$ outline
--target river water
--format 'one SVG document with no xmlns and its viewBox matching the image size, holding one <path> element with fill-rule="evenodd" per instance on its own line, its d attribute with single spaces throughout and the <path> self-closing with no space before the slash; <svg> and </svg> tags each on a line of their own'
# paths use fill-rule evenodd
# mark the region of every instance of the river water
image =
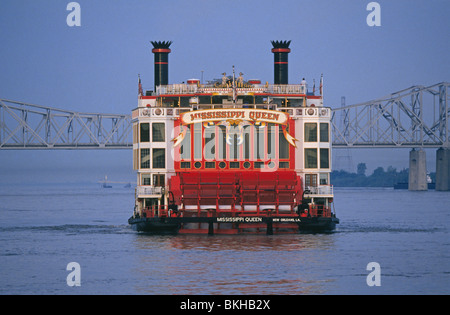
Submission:
<svg viewBox="0 0 450 315">
<path fill-rule="evenodd" d="M 237 236 L 208 235 L 153 236 L 137 234 L 126 224 L 134 204 L 134 189 L 117 186 L 110 189 L 103 189 L 96 185 L 24 185 L 0 185 L 0 294 L 104 294 L 225 295 L 242 294 L 261 295 L 265 294 L 286 295 L 309 294 L 450 294 L 450 192 L 412 192 L 405 190 L 358 188 L 335 188 L 335 209 L 341 221 L 335 232 L 326 234 L 274 235 Z M 80 286 L 68 286 L 67 278 L 73 269 L 65 270 L 69 262 L 78 262 Z M 379 280 L 378 286 L 368 286 L 367 276 L 376 269 L 366 269 L 370 262 L 378 263 L 377 274 L 368 278 Z"/>
</svg>

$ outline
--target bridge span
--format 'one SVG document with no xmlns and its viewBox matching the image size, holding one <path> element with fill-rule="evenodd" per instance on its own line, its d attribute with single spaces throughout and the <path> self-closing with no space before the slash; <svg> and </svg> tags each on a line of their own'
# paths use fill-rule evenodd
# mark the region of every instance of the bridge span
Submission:
<svg viewBox="0 0 450 315">
<path fill-rule="evenodd" d="M 449 82 L 443 82 L 429 86 L 415 86 L 393 93 L 381 98 L 363 103 L 340 107 L 333 110 L 332 125 L 333 148 L 410 148 L 409 175 L 409 190 L 427 190 L 426 154 L 424 148 L 436 148 L 436 190 L 450 190 L 450 133 Z"/>
<path fill-rule="evenodd" d="M 332 111 L 332 136 L 333 148 L 410 148 L 409 190 L 426 190 L 426 157 L 424 148 L 436 148 L 436 190 L 450 190 L 450 126 L 449 89 L 450 83 L 443 82 L 428 86 L 414 86 L 368 102 L 335 108 Z M 132 128 L 131 115 L 122 115 L 95 113 L 84 113 L 30 104 L 12 100 L 0 99 L 0 150 L 61 149 L 132 149 Z"/>
</svg>

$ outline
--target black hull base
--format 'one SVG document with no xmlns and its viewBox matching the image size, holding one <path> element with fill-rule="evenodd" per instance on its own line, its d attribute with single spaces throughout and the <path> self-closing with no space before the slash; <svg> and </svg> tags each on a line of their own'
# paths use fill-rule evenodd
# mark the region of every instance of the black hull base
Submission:
<svg viewBox="0 0 450 315">
<path fill-rule="evenodd" d="M 266 228 L 266 234 L 273 235 L 277 225 L 290 224 L 292 230 L 296 231 L 298 226 L 298 233 L 330 232 L 334 230 L 340 219 L 333 217 L 329 218 L 317 217 L 312 218 L 294 217 L 263 217 L 259 218 L 251 217 L 231 217 L 227 218 L 207 217 L 200 217 L 182 218 L 178 217 L 170 218 L 135 218 L 131 217 L 128 221 L 134 231 L 152 234 L 178 234 L 183 224 L 194 223 L 206 223 L 208 227 L 207 232 L 211 235 L 216 233 L 220 234 L 220 230 L 214 230 L 215 223 L 236 223 L 236 231 L 238 231 L 240 222 L 248 227 L 248 222 L 252 222 L 259 225 L 263 224 Z M 235 233 L 238 234 L 247 234 L 245 233 Z"/>
</svg>

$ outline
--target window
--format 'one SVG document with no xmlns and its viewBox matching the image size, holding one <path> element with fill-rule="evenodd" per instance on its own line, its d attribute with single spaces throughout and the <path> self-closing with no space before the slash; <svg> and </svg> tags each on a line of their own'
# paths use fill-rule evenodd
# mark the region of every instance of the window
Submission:
<svg viewBox="0 0 450 315">
<path fill-rule="evenodd" d="M 140 168 L 145 169 L 149 169 L 150 167 L 150 149 L 141 149 L 141 163 Z"/>
<path fill-rule="evenodd" d="M 214 160 L 215 158 L 215 126 L 213 126 L 205 128 L 205 140 L 204 155 L 206 160 Z"/>
<path fill-rule="evenodd" d="M 264 162 L 254 162 L 254 167 L 255 169 L 264 168 Z"/>
<path fill-rule="evenodd" d="M 325 148 L 324 149 L 320 149 L 320 168 L 328 169 L 329 167 L 329 149 Z"/>
<path fill-rule="evenodd" d="M 190 160 L 191 158 L 191 130 L 190 125 L 188 126 L 183 126 L 180 128 L 187 128 L 186 134 L 181 144 L 180 149 L 180 156 L 181 160 Z M 180 129 L 180 132 L 184 131 L 182 130 L 184 129 Z"/>
<path fill-rule="evenodd" d="M 254 132 L 254 159 L 259 160 L 264 160 L 265 158 L 265 150 L 264 141 L 265 127 L 260 126 L 262 127 L 255 127 Z"/>
<path fill-rule="evenodd" d="M 305 186 L 308 187 L 316 187 L 317 185 L 317 174 L 305 174 Z"/>
<path fill-rule="evenodd" d="M 304 128 L 304 136 L 305 142 L 317 142 L 317 123 L 305 123 Z"/>
<path fill-rule="evenodd" d="M 203 159 L 202 158 L 202 124 L 200 123 L 195 123 L 194 125 L 193 123 L 194 131 L 194 159 L 199 160 Z"/>
<path fill-rule="evenodd" d="M 165 142 L 165 124 L 163 123 L 153 123 L 152 126 L 152 136 L 153 142 Z"/>
<path fill-rule="evenodd" d="M 180 168 L 185 169 L 189 169 L 191 167 L 191 163 L 189 162 L 181 162 L 180 164 Z"/>
<path fill-rule="evenodd" d="M 219 130 L 218 128 L 219 134 L 218 136 L 219 140 L 219 159 L 221 159 L 225 160 L 226 158 L 227 145 L 226 140 L 226 127 L 224 126 L 219 126 Z"/>
<path fill-rule="evenodd" d="M 268 159 L 275 159 L 275 133 L 276 135 L 275 129 L 275 125 L 270 123 L 267 126 L 267 154 Z"/>
<path fill-rule="evenodd" d="M 229 157 L 232 160 L 238 160 L 240 155 L 240 150 L 241 146 L 237 144 L 239 144 L 239 132 L 238 127 L 234 126 L 233 125 L 230 129 L 229 135 L 231 138 L 231 145 L 228 147 L 230 148 Z"/>
<path fill-rule="evenodd" d="M 144 185 L 151 185 L 151 174 L 142 174 L 141 177 L 141 184 Z"/>
<path fill-rule="evenodd" d="M 165 168 L 165 149 L 161 149 L 160 148 L 156 149 L 153 149 L 153 161 L 152 159 L 153 168 Z"/>
<path fill-rule="evenodd" d="M 153 182 L 155 187 L 164 187 L 165 185 L 165 175 L 163 174 L 153 174 Z"/>
<path fill-rule="evenodd" d="M 279 159 L 289 159 L 289 144 L 284 135 L 281 126 L 279 126 Z"/>
<path fill-rule="evenodd" d="M 318 167 L 317 158 L 317 149 L 312 149 L 309 148 L 305 149 L 305 168 L 316 168 Z"/>
<path fill-rule="evenodd" d="M 230 168 L 234 169 L 238 169 L 240 167 L 240 163 L 238 162 L 230 162 L 229 165 Z"/>
<path fill-rule="evenodd" d="M 250 159 L 250 130 L 251 126 L 244 126 L 244 159 Z"/>
<path fill-rule="evenodd" d="M 150 123 L 141 123 L 140 126 L 140 142 L 148 142 L 150 141 L 149 124 Z"/>
<path fill-rule="evenodd" d="M 158 199 L 156 198 L 146 198 L 145 197 L 144 202 L 146 209 L 147 207 L 151 207 L 158 206 Z"/>
<path fill-rule="evenodd" d="M 320 185 L 328 185 L 328 174 L 326 173 L 323 173 L 319 174 L 320 178 L 319 176 L 320 181 Z"/>
<path fill-rule="evenodd" d="M 320 142 L 329 142 L 329 124 L 327 123 L 320 123 Z"/>
</svg>

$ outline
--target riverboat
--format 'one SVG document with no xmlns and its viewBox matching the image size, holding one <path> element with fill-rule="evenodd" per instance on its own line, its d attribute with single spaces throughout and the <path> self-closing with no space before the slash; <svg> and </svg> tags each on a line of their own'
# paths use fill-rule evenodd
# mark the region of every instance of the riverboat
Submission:
<svg viewBox="0 0 450 315">
<path fill-rule="evenodd" d="M 204 83 L 202 79 L 190 79 L 178 84 L 168 84 L 169 57 L 171 42 L 154 40 L 152 51 L 154 55 L 154 89 L 144 91 L 139 77 L 138 106 L 132 112 L 133 134 L 133 167 L 137 174 L 134 211 L 128 222 L 136 231 L 150 233 L 219 234 L 236 234 L 257 233 L 266 234 L 332 231 L 339 222 L 333 208 L 333 187 L 330 183 L 331 163 L 331 109 L 323 104 L 323 74 L 317 91 L 303 79 L 296 84 L 288 84 L 288 57 L 291 41 L 272 41 L 272 52 L 274 56 L 274 82 L 270 84 L 257 79 L 244 79 L 243 73 L 236 74 L 234 66 L 230 67 L 230 76 L 223 72 L 221 78 Z"/>
</svg>

